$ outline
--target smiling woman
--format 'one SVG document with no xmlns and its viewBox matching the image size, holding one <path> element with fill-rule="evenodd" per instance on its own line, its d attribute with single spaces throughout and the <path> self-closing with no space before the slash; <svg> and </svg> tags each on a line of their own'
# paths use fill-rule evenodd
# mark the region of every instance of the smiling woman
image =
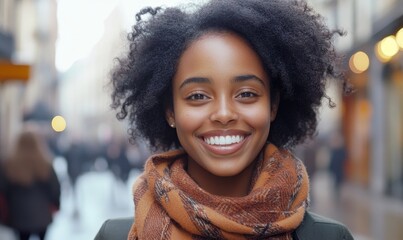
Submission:
<svg viewBox="0 0 403 240">
<path fill-rule="evenodd" d="M 112 75 L 112 107 L 121 110 L 117 115 L 119 119 L 129 118 L 132 137 L 145 137 L 156 151 L 166 151 L 150 157 L 146 162 L 144 172 L 133 185 L 135 208 L 134 222 L 128 234 L 128 239 L 351 239 L 351 235 L 343 225 L 312 214 L 307 211 L 309 195 L 309 181 L 304 165 L 290 153 L 290 149 L 315 133 L 317 123 L 316 114 L 325 93 L 326 82 L 330 77 L 344 81 L 337 69 L 337 56 L 331 43 L 334 32 L 330 31 L 323 23 L 321 18 L 303 1 L 265 0 L 227 1 L 212 0 L 194 11 L 187 12 L 179 8 L 146 8 L 136 15 L 137 22 L 129 36 L 130 50 L 126 57 L 121 58 Z M 98 239 L 103 239 L 105 229 L 113 229 L 113 222 L 105 224 L 98 235 Z M 149 21 L 142 20 L 143 14 L 151 14 Z"/>
</svg>

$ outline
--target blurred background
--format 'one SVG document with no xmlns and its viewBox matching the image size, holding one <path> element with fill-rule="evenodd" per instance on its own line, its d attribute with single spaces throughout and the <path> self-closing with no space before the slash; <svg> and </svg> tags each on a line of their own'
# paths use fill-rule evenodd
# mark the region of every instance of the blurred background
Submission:
<svg viewBox="0 0 403 240">
<path fill-rule="evenodd" d="M 51 163 L 60 184 L 60 207 L 53 212 L 53 221 L 48 227 L 46 239 L 93 239 L 103 221 L 109 218 L 133 216 L 131 185 L 140 172 L 144 161 L 150 153 L 141 139 L 128 144 L 127 123 L 116 121 L 115 112 L 109 108 L 110 102 L 108 83 L 110 70 L 115 64 L 114 58 L 119 57 L 127 48 L 126 35 L 135 21 L 134 15 L 144 6 L 166 6 L 204 2 L 200 1 L 162 0 L 136 1 L 128 0 L 0 0 L 0 163 L 4 163 L 12 155 L 20 132 L 25 129 L 33 130 L 41 137 L 52 156 Z M 330 109 L 326 100 L 321 110 L 317 137 L 294 150 L 305 163 L 311 177 L 311 210 L 345 223 L 353 233 L 356 239 L 403 239 L 403 0 L 309 0 L 310 4 L 322 15 L 330 28 L 339 28 L 347 32 L 347 36 L 335 39 L 335 47 L 344 57 L 343 66 L 356 91 L 346 97 L 341 93 L 342 86 L 329 84 L 328 94 L 338 106 Z M 16 234 L 4 223 L 8 208 L 4 203 L 5 196 L 0 197 L 0 240 L 16 240 Z"/>
</svg>

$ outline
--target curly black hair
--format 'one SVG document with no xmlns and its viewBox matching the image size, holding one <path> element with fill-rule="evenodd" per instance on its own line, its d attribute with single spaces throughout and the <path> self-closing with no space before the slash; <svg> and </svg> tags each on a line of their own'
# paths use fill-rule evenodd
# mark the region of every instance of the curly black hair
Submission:
<svg viewBox="0 0 403 240">
<path fill-rule="evenodd" d="M 332 43 L 333 36 L 342 32 L 329 30 L 325 24 L 323 18 L 303 1 L 271 0 L 213 0 L 191 11 L 179 8 L 145 8 L 136 15 L 136 23 L 128 37 L 130 44 L 128 55 L 119 59 L 117 66 L 113 69 L 111 83 L 113 87 L 112 98 L 112 108 L 120 110 L 116 117 L 121 120 L 128 116 L 130 124 L 129 133 L 133 139 L 139 136 L 147 139 L 153 149 L 164 150 L 181 146 L 175 130 L 169 126 L 165 117 L 165 110 L 172 102 L 172 92 L 171 83 L 180 57 L 189 44 L 207 32 L 223 31 L 232 32 L 246 39 L 259 56 L 270 79 L 271 88 L 280 98 L 276 119 L 272 123 L 268 140 L 278 146 L 290 148 L 315 134 L 317 123 L 317 113 L 323 97 L 328 98 L 330 106 L 334 103 L 325 94 L 327 79 L 338 79 L 344 83 L 345 79 L 337 66 L 340 61 Z M 146 13 L 151 16 L 146 20 L 142 19 Z"/>
</svg>

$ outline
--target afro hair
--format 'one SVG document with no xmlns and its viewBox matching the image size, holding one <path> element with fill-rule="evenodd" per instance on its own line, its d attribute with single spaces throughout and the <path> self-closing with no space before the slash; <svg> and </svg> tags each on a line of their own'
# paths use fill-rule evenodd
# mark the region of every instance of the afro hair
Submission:
<svg viewBox="0 0 403 240">
<path fill-rule="evenodd" d="M 316 131 L 318 110 L 324 97 L 329 99 L 329 105 L 334 104 L 325 94 L 326 83 L 330 79 L 337 79 L 345 83 L 342 73 L 338 69 L 339 58 L 331 41 L 336 33 L 341 35 L 340 31 L 332 31 L 327 28 L 322 17 L 303 1 L 271 0 L 213 0 L 191 11 L 177 7 L 159 8 L 145 8 L 136 15 L 136 22 L 128 38 L 130 45 L 127 56 L 121 57 L 112 72 L 112 108 L 118 109 L 117 118 L 121 120 L 128 117 L 130 125 L 129 132 L 132 138 L 141 137 L 147 139 L 152 147 L 157 150 L 164 150 L 180 147 L 176 131 L 169 126 L 165 117 L 165 110 L 172 102 L 172 90 L 171 83 L 180 57 L 188 45 L 207 32 L 222 31 L 232 32 L 247 40 L 259 56 L 270 79 L 271 89 L 280 97 L 277 116 L 272 123 L 268 140 L 278 146 L 290 148 L 314 135 Z M 145 14 L 151 15 L 147 20 L 143 19 Z"/>
</svg>

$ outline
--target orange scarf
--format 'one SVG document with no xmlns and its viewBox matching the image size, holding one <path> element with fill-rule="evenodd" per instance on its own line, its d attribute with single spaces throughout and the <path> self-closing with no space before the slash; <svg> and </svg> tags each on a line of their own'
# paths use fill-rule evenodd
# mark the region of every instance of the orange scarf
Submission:
<svg viewBox="0 0 403 240">
<path fill-rule="evenodd" d="M 264 152 L 263 157 L 258 163 L 250 193 L 243 197 L 225 197 L 209 194 L 199 187 L 190 177 L 184 168 L 187 155 L 182 151 L 177 150 L 153 156 L 147 160 L 144 173 L 139 177 L 133 187 L 133 191 L 135 206 L 135 219 L 128 236 L 128 240 L 141 239 L 277 239 L 292 239 L 291 234 L 299 225 L 302 221 L 308 201 L 309 183 L 308 176 L 302 162 L 294 157 L 289 151 L 277 149 L 274 145 L 268 144 Z"/>
</svg>

